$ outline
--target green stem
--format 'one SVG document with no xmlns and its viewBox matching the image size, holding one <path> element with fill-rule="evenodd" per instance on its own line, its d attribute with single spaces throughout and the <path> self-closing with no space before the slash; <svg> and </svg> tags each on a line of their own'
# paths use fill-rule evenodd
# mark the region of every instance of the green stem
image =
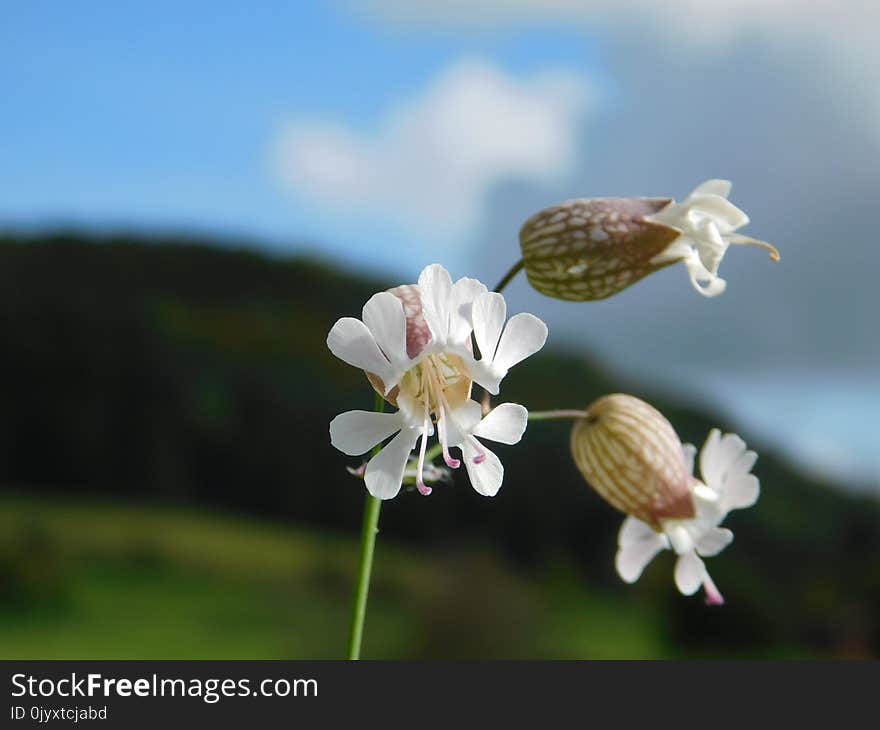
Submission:
<svg viewBox="0 0 880 730">
<path fill-rule="evenodd" d="M 355 660 L 360 659 L 361 647 L 366 611 L 379 518 L 382 500 L 367 494 L 363 519 L 361 542 L 361 555 L 351 625 L 348 655 L 348 659 Z M 384 399 L 377 394 L 375 411 L 384 412 Z M 373 457 L 380 451 L 381 444 L 373 450 Z"/>
<path fill-rule="evenodd" d="M 573 419 L 586 418 L 590 415 L 587 411 L 577 410 L 571 410 L 559 409 L 561 410 L 541 411 L 531 411 L 528 415 L 528 421 L 534 421 L 564 419 Z"/>
<path fill-rule="evenodd" d="M 515 264 L 511 268 L 500 281 L 493 290 L 494 292 L 499 293 L 503 290 L 523 267 L 525 262 L 521 259 Z"/>
</svg>

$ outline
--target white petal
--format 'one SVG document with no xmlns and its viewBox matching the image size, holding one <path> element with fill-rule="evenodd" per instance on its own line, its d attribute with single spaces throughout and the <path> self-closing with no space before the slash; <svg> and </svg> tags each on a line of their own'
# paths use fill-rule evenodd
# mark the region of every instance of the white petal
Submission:
<svg viewBox="0 0 880 730">
<path fill-rule="evenodd" d="M 339 320 L 335 323 L 328 335 L 327 342 L 328 347 L 334 355 L 348 364 L 376 374 L 385 381 L 391 375 L 391 367 L 389 362 L 377 345 L 372 333 L 362 321 L 348 317 Z"/>
<path fill-rule="evenodd" d="M 728 529 L 715 527 L 702 534 L 696 542 L 696 550 L 698 554 L 704 557 L 710 557 L 718 554 L 728 545 L 733 541 L 733 533 Z"/>
<path fill-rule="evenodd" d="M 495 496 L 499 490 L 503 480 L 504 471 L 501 462 L 493 452 L 485 448 L 478 452 L 472 442 L 468 441 L 461 446 L 463 458 L 472 485 L 477 492 L 484 496 Z M 475 463 L 473 458 L 480 453 L 484 454 L 485 458 L 480 464 Z"/>
<path fill-rule="evenodd" d="M 754 451 L 745 450 L 730 467 L 727 474 L 728 478 L 741 475 L 748 475 L 756 462 L 758 457 Z M 747 448 L 740 438 L 743 448 Z"/>
<path fill-rule="evenodd" d="M 494 367 L 501 371 L 505 371 L 541 349 L 546 342 L 548 331 L 546 324 L 540 319 L 529 313 L 519 313 L 511 318 L 508 322 L 501 337 L 493 363 Z"/>
<path fill-rule="evenodd" d="M 443 423 L 446 433 L 447 444 L 451 447 L 460 447 L 470 438 L 473 430 L 482 418 L 482 409 L 479 403 L 470 399 L 451 411 L 446 411 Z"/>
<path fill-rule="evenodd" d="M 363 308 L 363 320 L 373 335 L 377 344 L 394 367 L 403 370 L 407 369 L 410 361 L 406 351 L 406 320 L 403 305 L 400 299 L 388 292 L 380 292 L 371 297 Z"/>
<path fill-rule="evenodd" d="M 400 413 L 381 413 L 369 411 L 356 410 L 343 413 L 335 417 L 330 423 L 331 444 L 337 449 L 350 456 L 363 454 L 402 428 L 403 419 Z"/>
<path fill-rule="evenodd" d="M 709 220 L 701 223 L 698 228 L 699 235 L 695 237 L 697 253 L 704 268 L 711 274 L 715 275 L 727 249 L 728 245 L 721 236 L 717 226 L 714 221 Z"/>
<path fill-rule="evenodd" d="M 502 295 L 494 292 L 488 292 L 477 297 L 472 306 L 472 316 L 474 328 L 474 335 L 480 351 L 481 359 L 485 362 L 490 362 L 494 359 L 497 346 L 506 315 L 506 303 Z"/>
<path fill-rule="evenodd" d="M 721 500 L 723 507 L 727 511 L 746 508 L 754 505 L 760 494 L 759 480 L 755 475 L 747 474 L 728 478 L 724 485 Z"/>
<path fill-rule="evenodd" d="M 692 551 L 694 547 L 694 539 L 692 534 L 688 527 L 692 527 L 693 520 L 685 521 L 669 521 L 664 524 L 664 531 L 668 539 L 673 550 L 680 555 Z"/>
<path fill-rule="evenodd" d="M 438 264 L 432 264 L 424 269 L 419 276 L 418 285 L 424 319 L 427 323 L 431 332 L 434 343 L 441 346 L 446 343 L 449 334 L 450 304 L 453 284 L 448 271 L 442 266 Z"/>
<path fill-rule="evenodd" d="M 720 501 L 720 496 L 718 492 L 706 486 L 701 482 L 694 480 L 692 487 L 692 493 L 696 501 L 700 503 L 711 503 L 718 504 Z"/>
<path fill-rule="evenodd" d="M 471 434 L 483 417 L 483 409 L 481 405 L 474 400 L 467 400 L 452 411 L 452 416 L 462 431 L 466 434 Z M 458 443 L 458 441 L 453 441 L 453 443 Z M 462 437 L 461 441 L 465 441 Z"/>
<path fill-rule="evenodd" d="M 682 235 L 675 239 L 664 249 L 650 260 L 651 263 L 657 265 L 670 262 L 679 261 L 686 262 L 694 253 L 693 249 L 694 243 L 689 237 Z M 655 216 L 645 218 L 648 220 L 656 220 L 656 216 Z"/>
<path fill-rule="evenodd" d="M 720 295 L 726 289 L 726 281 L 708 271 L 703 265 L 697 253 L 695 252 L 683 260 L 687 270 L 692 284 L 698 293 L 709 298 Z"/>
<path fill-rule="evenodd" d="M 405 423 L 411 427 L 420 427 L 424 422 L 424 404 L 412 393 L 405 389 L 398 392 L 397 397 L 397 405 Z"/>
<path fill-rule="evenodd" d="M 622 524 L 618 536 L 618 545 L 622 547 L 651 538 L 659 534 L 646 523 L 633 516 L 627 516 Z"/>
<path fill-rule="evenodd" d="M 688 474 L 693 474 L 694 465 L 697 449 L 693 444 L 687 443 L 682 444 L 682 449 Z"/>
<path fill-rule="evenodd" d="M 469 377 L 492 395 L 498 395 L 500 390 L 500 384 L 506 374 L 506 371 L 497 371 L 490 362 L 469 360 L 462 357 L 467 369 Z"/>
<path fill-rule="evenodd" d="M 689 220 L 708 218 L 716 224 L 721 233 L 729 233 L 749 223 L 749 218 L 744 212 L 724 198 L 716 195 L 696 196 L 688 201 L 687 208 Z"/>
<path fill-rule="evenodd" d="M 693 491 L 693 499 L 696 510 L 696 516 L 683 522 L 692 538 L 692 545 L 681 545 L 682 549 L 676 550 L 679 554 L 689 551 L 704 535 L 718 527 L 724 520 L 728 511 L 721 501 L 718 494 L 707 488 L 699 489 L 701 485 L 697 484 Z"/>
<path fill-rule="evenodd" d="M 650 534 L 639 540 L 620 545 L 615 558 L 615 566 L 620 577 L 627 583 L 633 583 L 638 579 L 646 567 L 657 554 L 668 546 L 663 536 L 655 532 L 648 527 Z M 626 521 L 621 531 L 621 538 L 626 526 Z"/>
<path fill-rule="evenodd" d="M 408 458 L 421 432 L 420 429 L 408 428 L 403 430 L 382 449 L 379 454 L 371 459 L 367 466 L 364 477 L 367 489 L 373 496 L 382 499 L 389 499 L 395 497 L 400 490 Z"/>
<path fill-rule="evenodd" d="M 700 588 L 707 574 L 703 561 L 698 557 L 693 550 L 684 554 L 680 555 L 676 563 L 674 575 L 676 584 L 680 592 L 685 595 L 692 595 Z"/>
<path fill-rule="evenodd" d="M 704 482 L 708 484 L 710 476 L 714 477 L 717 471 L 716 464 L 721 434 L 718 428 L 711 429 L 701 450 L 699 459 L 700 467 L 700 471 Z"/>
<path fill-rule="evenodd" d="M 687 209 L 686 205 L 671 201 L 665 207 L 653 214 L 644 217 L 645 221 L 675 228 L 680 230 L 683 224 Z"/>
<path fill-rule="evenodd" d="M 693 190 L 689 197 L 704 195 L 717 195 L 724 198 L 728 198 L 733 184 L 730 181 L 721 179 L 711 179 L 702 183 Z"/>
<path fill-rule="evenodd" d="M 503 403 L 496 407 L 477 424 L 472 433 L 476 436 L 482 437 L 497 442 L 505 444 L 514 444 L 519 442 L 526 428 L 528 419 L 528 410 L 521 405 L 512 403 Z"/>
<path fill-rule="evenodd" d="M 711 429 L 700 455 L 700 469 L 705 485 L 721 494 L 724 482 L 731 468 L 746 451 L 746 444 L 735 434 L 725 434 L 723 437 L 718 429 Z"/>
<path fill-rule="evenodd" d="M 465 343 L 473 330 L 472 309 L 474 301 L 482 294 L 487 293 L 487 287 L 476 279 L 468 278 L 462 278 L 455 283 L 452 290 L 452 299 L 449 318 L 449 342 L 460 345 Z"/>
</svg>

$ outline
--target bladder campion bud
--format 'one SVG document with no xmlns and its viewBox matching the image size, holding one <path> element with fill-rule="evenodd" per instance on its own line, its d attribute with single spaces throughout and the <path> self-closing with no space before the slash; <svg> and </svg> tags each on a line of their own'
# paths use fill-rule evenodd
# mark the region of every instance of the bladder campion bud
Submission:
<svg viewBox="0 0 880 730">
<path fill-rule="evenodd" d="M 531 285 L 544 295 L 574 301 L 598 300 L 609 297 L 669 263 L 651 263 L 653 259 L 671 244 L 680 234 L 676 229 L 644 220 L 646 216 L 657 213 L 670 203 L 670 199 L 624 198 L 596 198 L 572 200 L 546 209 L 531 217 L 520 230 L 520 241 L 526 274 Z"/>
<path fill-rule="evenodd" d="M 531 285 L 544 295 L 571 301 L 599 300 L 612 296 L 650 274 L 673 263 L 684 263 L 694 289 L 710 298 L 723 292 L 726 284 L 718 275 L 718 267 L 731 243 L 763 247 L 777 261 L 780 254 L 769 244 L 735 232 L 750 221 L 748 216 L 727 200 L 732 184 L 723 180 L 709 180 L 700 185 L 681 204 L 667 198 L 599 198 L 571 200 L 543 210 L 530 218 L 519 231 L 524 267 Z"/>
<path fill-rule="evenodd" d="M 693 478 L 680 440 L 669 421 L 657 409 L 634 397 L 622 393 L 601 397 L 586 409 L 587 416 L 576 421 L 571 433 L 571 450 L 577 466 L 588 483 L 611 505 L 659 530 L 662 520 L 694 518 L 696 512 L 692 494 Z"/>
<path fill-rule="evenodd" d="M 739 436 L 712 429 L 699 456 L 700 479 L 691 474 L 697 451 L 691 444 L 683 445 L 670 423 L 652 406 L 630 395 L 616 394 L 600 398 L 579 415 L 571 434 L 571 448 L 575 462 L 588 483 L 610 504 L 627 514 L 618 533 L 618 549 L 615 559 L 617 572 L 626 583 L 634 583 L 657 554 L 669 549 L 677 555 L 674 573 L 675 584 L 683 595 L 693 595 L 702 585 L 708 605 L 720 605 L 725 601 L 709 574 L 702 558 L 716 556 L 733 541 L 733 532 L 721 525 L 730 511 L 752 506 L 759 496 L 759 481 L 751 472 L 757 457 Z"/>
</svg>

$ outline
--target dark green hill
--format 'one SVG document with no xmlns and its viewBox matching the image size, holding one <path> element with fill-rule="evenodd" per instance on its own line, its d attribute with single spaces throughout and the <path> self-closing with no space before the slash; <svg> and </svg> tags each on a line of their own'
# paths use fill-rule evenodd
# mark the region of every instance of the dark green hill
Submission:
<svg viewBox="0 0 880 730">
<path fill-rule="evenodd" d="M 30 239 L 0 238 L 0 374 L 0 482 L 30 491 L 118 495 L 126 498 L 233 508 L 278 519 L 351 532 L 358 529 L 364 486 L 344 471 L 348 460 L 328 446 L 327 423 L 339 411 L 372 405 L 372 394 L 359 373 L 335 360 L 324 347 L 327 330 L 340 315 L 358 315 L 363 301 L 390 282 L 366 281 L 310 260 L 269 258 L 249 251 L 186 242 L 56 235 Z M 470 550 L 476 545 L 500 553 L 527 572 L 561 561 L 576 565 L 583 581 L 608 593 L 650 603 L 664 614 L 683 650 L 747 654 L 773 646 L 824 654 L 880 654 L 880 509 L 876 502 L 848 495 L 786 466 L 742 434 L 761 454 L 757 469 L 764 492 L 757 508 L 732 515 L 737 544 L 711 563 L 713 575 L 729 601 L 725 609 L 711 611 L 674 593 L 670 555 L 656 562 L 636 587 L 623 587 L 612 570 L 615 539 L 620 518 L 585 487 L 569 458 L 565 424 L 533 424 L 520 448 L 499 450 L 508 472 L 500 495 L 491 501 L 478 496 L 463 482 L 437 489 L 429 499 L 406 494 L 383 511 L 384 537 L 441 551 Z M 504 397 L 539 408 L 585 404 L 602 393 L 623 389 L 649 399 L 665 411 L 684 439 L 700 444 L 711 426 L 726 426 L 708 413 L 679 407 L 597 368 L 581 355 L 546 351 L 509 375 Z"/>
</svg>

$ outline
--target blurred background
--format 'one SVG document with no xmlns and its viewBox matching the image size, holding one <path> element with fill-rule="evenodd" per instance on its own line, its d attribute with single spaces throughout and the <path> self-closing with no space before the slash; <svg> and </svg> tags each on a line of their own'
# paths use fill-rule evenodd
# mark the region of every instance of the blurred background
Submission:
<svg viewBox="0 0 880 730">
<path fill-rule="evenodd" d="M 506 291 L 510 311 L 534 311 L 551 325 L 548 347 L 509 376 L 504 397 L 536 408 L 581 407 L 607 391 L 626 390 L 661 407 L 684 439 L 700 445 L 713 426 L 737 431 L 760 455 L 761 501 L 729 519 L 737 541 L 708 566 L 728 605 L 715 610 L 675 592 L 670 553 L 656 559 L 636 586 L 624 586 L 612 568 L 620 517 L 586 487 L 569 457 L 567 424 L 533 423 L 520 447 L 498 449 L 508 473 L 496 499 L 481 498 L 461 477 L 424 498 L 408 493 L 385 505 L 364 647 L 365 657 L 580 658 L 735 657 L 865 657 L 880 654 L 880 392 L 876 214 L 880 160 L 880 54 L 875 39 L 880 7 L 858 0 L 724 0 L 668 4 L 653 0 L 502 0 L 152 3 L 3 2 L 0 29 L 0 344 L 0 655 L 4 658 L 311 658 L 344 656 L 365 489 L 344 467 L 358 465 L 329 447 L 326 424 L 339 411 L 372 407 L 372 393 L 361 374 L 333 359 L 324 345 L 328 328 L 382 288 L 413 280 L 433 261 L 493 285 L 518 257 L 517 231 L 527 216 L 565 198 L 606 195 L 683 197 L 704 178 L 732 179 L 732 200 L 753 219 L 745 233 L 775 243 L 783 260 L 775 266 L 758 250 L 731 250 L 721 268 L 729 289 L 715 300 L 693 292 L 683 267 L 670 267 L 603 303 L 570 304 L 541 297 L 520 276 Z"/>
</svg>

